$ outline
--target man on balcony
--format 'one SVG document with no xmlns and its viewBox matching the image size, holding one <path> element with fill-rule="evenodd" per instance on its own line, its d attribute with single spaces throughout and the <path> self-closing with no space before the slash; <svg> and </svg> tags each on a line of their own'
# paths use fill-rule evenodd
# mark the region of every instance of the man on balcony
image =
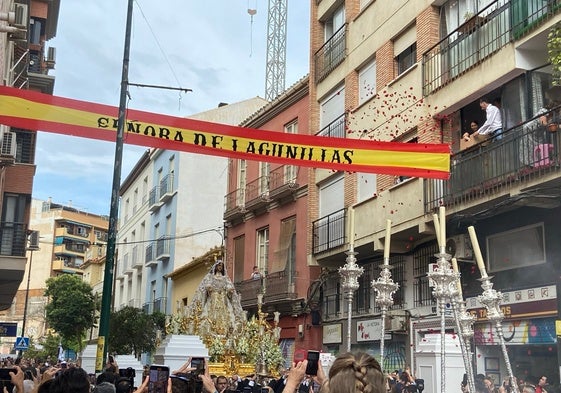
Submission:
<svg viewBox="0 0 561 393">
<path fill-rule="evenodd" d="M 476 131 L 470 136 L 476 138 L 481 135 L 483 135 L 489 138 L 494 137 L 498 140 L 502 138 L 502 118 L 500 110 L 497 106 L 491 104 L 487 98 L 480 98 L 480 105 L 481 109 L 486 111 L 486 120 L 484 124 Z"/>
</svg>

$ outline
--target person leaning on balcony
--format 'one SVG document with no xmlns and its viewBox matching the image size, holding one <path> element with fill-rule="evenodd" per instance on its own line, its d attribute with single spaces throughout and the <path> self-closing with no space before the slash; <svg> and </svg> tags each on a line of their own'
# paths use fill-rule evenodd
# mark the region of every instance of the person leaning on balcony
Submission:
<svg viewBox="0 0 561 393">
<path fill-rule="evenodd" d="M 258 266 L 254 266 L 253 269 L 253 271 L 251 275 L 251 279 L 256 280 L 258 280 L 262 278 L 262 276 L 259 270 Z"/>
<path fill-rule="evenodd" d="M 502 139 L 502 118 L 500 110 L 497 106 L 491 104 L 487 98 L 481 98 L 480 101 L 480 106 L 482 110 L 485 110 L 486 114 L 486 120 L 484 124 L 476 131 L 470 137 L 477 138 L 478 136 L 495 137 L 498 139 Z"/>
</svg>

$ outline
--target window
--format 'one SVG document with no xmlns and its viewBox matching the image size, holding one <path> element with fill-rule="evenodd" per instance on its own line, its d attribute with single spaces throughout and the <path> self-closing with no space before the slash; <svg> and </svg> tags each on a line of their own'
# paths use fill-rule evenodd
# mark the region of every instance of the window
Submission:
<svg viewBox="0 0 561 393">
<path fill-rule="evenodd" d="M 237 188 L 239 192 L 238 197 L 237 206 L 243 205 L 245 202 L 246 175 L 246 161 L 242 159 L 243 160 L 238 160 L 237 177 Z"/>
<path fill-rule="evenodd" d="M 268 264 L 269 242 L 269 227 L 258 230 L 257 232 L 256 257 L 257 265 L 259 269 L 263 274 L 267 275 Z"/>
<path fill-rule="evenodd" d="M 416 42 L 414 44 L 407 48 L 402 52 L 398 54 L 396 58 L 397 68 L 397 75 L 401 74 L 411 67 L 416 63 L 416 55 L 417 57 L 416 48 Z"/>
<path fill-rule="evenodd" d="M 426 306 L 435 304 L 435 300 L 433 299 L 431 287 L 429 286 L 429 282 L 427 274 L 429 268 L 429 264 L 435 262 L 435 254 L 439 252 L 438 246 L 435 242 L 429 245 L 420 247 L 416 249 L 413 255 L 413 272 L 414 306 Z"/>
<path fill-rule="evenodd" d="M 397 176 L 395 179 L 395 184 L 399 184 L 405 181 L 406 180 L 412 178 L 409 176 Z M 418 143 L 418 137 L 413 137 L 409 139 L 405 138 L 404 138 L 403 142 L 410 143 Z M 414 130 L 415 134 L 416 132 L 416 127 Z"/>
<path fill-rule="evenodd" d="M 27 239 L 26 226 L 24 222 L 25 218 L 25 208 L 27 201 L 27 197 L 23 195 L 5 193 L 4 196 L 2 212 L 2 221 L 0 227 L 0 255 L 17 256 L 25 256 L 25 252 Z"/>
<path fill-rule="evenodd" d="M 12 131 L 16 131 L 16 154 L 15 159 L 17 163 L 23 163 L 32 164 L 34 163 L 35 145 L 35 137 L 34 133 L 30 132 L 12 128 Z"/>
<path fill-rule="evenodd" d="M 274 257 L 271 265 L 270 272 L 272 273 L 281 271 L 285 271 L 290 274 L 293 273 L 295 265 L 296 229 L 296 217 L 291 217 L 281 221 L 280 226 L 280 236 L 278 242 L 277 248 L 274 253 Z"/>
<path fill-rule="evenodd" d="M 544 228 L 543 222 L 488 236 L 487 239 L 487 251 L 490 271 L 494 272 L 542 264 L 546 262 Z"/>
<path fill-rule="evenodd" d="M 344 177 L 340 175 L 319 187 L 319 212 L 320 218 L 313 223 L 313 252 L 318 253 L 342 245 L 345 240 L 345 220 L 344 197 Z"/>
<path fill-rule="evenodd" d="M 358 72 L 359 105 L 360 105 L 369 100 L 376 94 L 376 61 L 372 60 Z"/>
<path fill-rule="evenodd" d="M 345 91 L 344 86 L 340 86 L 330 95 L 320 103 L 320 130 L 318 136 L 339 137 L 346 137 L 345 126 Z"/>
<path fill-rule="evenodd" d="M 297 167 L 293 165 L 284 165 L 284 177 L 285 183 L 292 183 L 296 182 L 297 172 Z M 298 134 L 298 121 L 297 119 L 285 125 L 284 132 L 290 134 Z"/>
<path fill-rule="evenodd" d="M 240 282 L 244 280 L 244 264 L 245 256 L 244 258 L 245 252 L 245 234 L 234 239 L 233 261 L 234 267 L 234 282 Z"/>
<path fill-rule="evenodd" d="M 332 15 L 330 19 L 325 22 L 324 27 L 324 37 L 326 42 L 344 25 L 345 21 L 345 10 L 344 6 L 339 7 Z"/>
<path fill-rule="evenodd" d="M 260 173 L 259 182 L 259 194 L 261 195 L 266 194 L 269 190 L 269 181 L 270 167 L 270 163 L 266 162 L 259 162 L 259 169 Z"/>
</svg>

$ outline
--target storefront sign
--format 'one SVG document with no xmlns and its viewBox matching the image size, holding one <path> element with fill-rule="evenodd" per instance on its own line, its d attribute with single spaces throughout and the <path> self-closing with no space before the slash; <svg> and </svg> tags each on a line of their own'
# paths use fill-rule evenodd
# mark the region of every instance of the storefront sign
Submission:
<svg viewBox="0 0 561 393">
<path fill-rule="evenodd" d="M 506 292 L 503 293 L 503 300 L 500 305 L 501 311 L 503 312 L 505 319 L 514 319 L 544 316 L 553 316 L 557 315 L 557 308 L 556 289 L 554 285 Z M 487 309 L 474 297 L 466 299 L 467 310 L 479 321 L 487 320 Z"/>
<path fill-rule="evenodd" d="M 514 345 L 539 344 L 551 344 L 556 342 L 555 318 L 538 318 L 536 319 L 527 319 L 512 321 L 502 321 L 504 339 L 507 344 Z M 474 341 L 476 345 L 499 345 L 499 339 L 496 333 L 495 325 L 491 323 L 480 323 L 474 325 Z"/>
<path fill-rule="evenodd" d="M 323 326 L 323 344 L 337 344 L 342 343 L 342 324 L 338 323 L 340 324 L 326 325 Z"/>
<path fill-rule="evenodd" d="M 365 320 L 357 322 L 357 342 L 363 341 L 367 341 L 380 340 L 382 328 L 381 319 L 374 319 L 372 320 Z"/>
</svg>

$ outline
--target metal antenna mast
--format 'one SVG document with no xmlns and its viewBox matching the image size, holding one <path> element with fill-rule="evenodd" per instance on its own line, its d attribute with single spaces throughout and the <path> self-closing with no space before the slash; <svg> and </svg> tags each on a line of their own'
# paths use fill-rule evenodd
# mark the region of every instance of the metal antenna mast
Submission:
<svg viewBox="0 0 561 393">
<path fill-rule="evenodd" d="M 286 64 L 286 48 L 287 26 L 287 0 L 269 0 L 268 9 L 267 38 L 267 57 L 266 68 L 265 97 L 268 101 L 272 101 L 285 90 Z"/>
</svg>

